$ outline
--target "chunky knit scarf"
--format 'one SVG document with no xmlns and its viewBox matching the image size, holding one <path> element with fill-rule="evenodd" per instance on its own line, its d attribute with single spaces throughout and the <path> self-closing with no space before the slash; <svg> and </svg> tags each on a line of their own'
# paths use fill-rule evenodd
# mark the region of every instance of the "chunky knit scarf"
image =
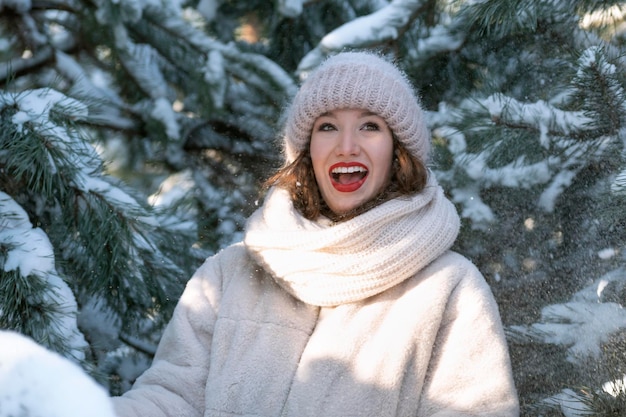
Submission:
<svg viewBox="0 0 626 417">
<path fill-rule="evenodd" d="M 263 205 L 248 220 L 244 240 L 245 244 L 256 261 L 273 276 L 277 283 L 294 296 L 306 303 L 319 306 L 331 306 L 358 301 L 375 295 L 411 277 L 451 247 L 459 231 L 459 218 L 455 208 L 444 195 L 442 189 L 431 174 L 427 187 L 420 193 L 410 197 L 392 199 L 350 220 L 335 224 L 324 218 L 317 221 L 310 221 L 301 216 L 294 207 L 287 191 L 277 188 L 270 190 Z"/>
</svg>

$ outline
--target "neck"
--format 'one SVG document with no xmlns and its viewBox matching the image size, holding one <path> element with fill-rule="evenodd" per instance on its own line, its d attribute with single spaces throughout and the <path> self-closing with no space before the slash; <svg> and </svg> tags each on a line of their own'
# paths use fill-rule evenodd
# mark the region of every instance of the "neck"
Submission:
<svg viewBox="0 0 626 417">
<path fill-rule="evenodd" d="M 324 200 L 320 197 L 321 204 L 320 213 L 335 223 L 343 222 L 354 218 L 394 198 L 398 197 L 402 194 L 387 187 L 387 188 L 371 199 L 349 211 L 341 213 L 337 213 L 331 210 L 327 205 Z"/>
</svg>

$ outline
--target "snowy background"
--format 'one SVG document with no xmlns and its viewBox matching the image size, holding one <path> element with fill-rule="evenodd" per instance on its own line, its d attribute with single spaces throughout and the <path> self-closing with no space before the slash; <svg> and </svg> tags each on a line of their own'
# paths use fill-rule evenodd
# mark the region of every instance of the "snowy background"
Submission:
<svg viewBox="0 0 626 417">
<path fill-rule="evenodd" d="M 149 364 L 162 329 L 187 279 L 204 258 L 239 238 L 246 216 L 259 204 L 258 185 L 281 161 L 276 142 L 282 111 L 304 76 L 331 53 L 352 48 L 376 49 L 399 61 L 421 94 L 437 155 L 431 166 L 465 221 L 457 247 L 480 267 L 498 299 L 509 340 L 524 415 L 580 415 L 596 406 L 595 398 L 612 400 L 626 414 L 624 382 L 626 371 L 626 285 L 625 252 L 626 198 L 624 58 L 624 3 L 564 2 L 458 1 L 359 0 L 347 1 L 213 1 L 105 0 L 41 6 L 26 0 L 0 0 L 0 123 L 0 329 L 0 417 L 8 417 L 27 409 L 31 416 L 112 415 L 105 394 L 122 394 Z"/>
</svg>

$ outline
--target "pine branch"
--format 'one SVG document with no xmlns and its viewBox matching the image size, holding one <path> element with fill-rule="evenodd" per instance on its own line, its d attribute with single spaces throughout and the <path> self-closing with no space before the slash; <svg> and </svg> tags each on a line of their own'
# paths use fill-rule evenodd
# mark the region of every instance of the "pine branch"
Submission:
<svg viewBox="0 0 626 417">
<path fill-rule="evenodd" d="M 149 357 L 153 357 L 156 352 L 156 347 L 153 343 L 148 343 L 135 337 L 126 334 L 122 332 L 120 335 L 120 340 L 126 344 L 132 347 L 136 350 L 145 354 Z"/>
<path fill-rule="evenodd" d="M 39 49 L 34 53 L 32 57 L 26 58 L 18 58 L 10 60 L 7 62 L 0 62 L 0 84 L 3 84 L 13 77 L 20 76 L 51 63 L 54 58 L 54 52 L 52 48 L 48 46 Z"/>
<path fill-rule="evenodd" d="M 622 196 L 626 196 L 626 169 L 623 169 L 615 178 L 610 188 L 612 193 Z"/>
<path fill-rule="evenodd" d="M 626 111 L 626 93 L 619 77 L 619 73 L 615 64 L 609 62 L 601 47 L 596 46 L 587 49 L 580 57 L 578 69 L 576 76 L 572 81 L 572 85 L 576 92 L 573 96 L 582 102 L 581 107 L 589 119 L 589 125 L 596 131 L 595 135 L 616 135 L 622 127 Z"/>
<path fill-rule="evenodd" d="M 74 297 L 66 283 L 57 275 L 53 250 L 46 234 L 40 228 L 33 228 L 25 211 L 12 199 L 6 194 L 0 191 L 0 306 L 0 328 L 14 330 L 31 336 L 38 342 L 49 348 L 77 361 L 83 360 L 86 343 L 76 324 L 77 306 Z"/>
<path fill-rule="evenodd" d="M 536 30 L 540 14 L 538 8 L 541 0 L 489 0 L 473 3 L 462 11 L 462 20 L 467 22 L 470 27 L 473 27 L 472 31 L 475 31 L 479 37 L 491 37 L 498 39 L 521 32 L 531 32 Z"/>
<path fill-rule="evenodd" d="M 298 69 L 298 73 L 305 73 L 316 67 L 325 57 L 334 52 L 352 48 L 371 48 L 396 39 L 406 30 L 406 26 L 413 21 L 414 17 L 429 3 L 423 0 L 394 0 L 384 7 L 370 14 L 359 17 L 346 23 L 324 36 L 316 47 L 301 60 Z"/>
<path fill-rule="evenodd" d="M 38 90 L 20 95 L 4 95 L 5 112 L 13 111 L 13 118 L 3 118 L 6 124 L 5 139 L 0 145 L 12 156 L 3 161 L 8 173 L 18 180 L 23 179 L 32 193 L 45 192 L 47 196 L 44 210 L 36 214 L 42 224 L 46 225 L 57 252 L 63 255 L 62 263 L 64 274 L 72 277 L 75 290 L 101 295 L 115 312 L 126 318 L 171 311 L 174 302 L 182 290 L 183 278 L 188 272 L 176 264 L 184 257 L 173 260 L 172 256 L 190 246 L 193 230 L 169 229 L 173 223 L 160 227 L 148 205 L 124 188 L 122 184 L 103 175 L 101 162 L 94 150 L 72 127 L 72 120 L 83 117 L 85 107 L 52 90 Z M 171 239 L 174 235 L 181 242 L 167 253 L 161 249 L 172 246 L 159 244 L 158 239 Z"/>
<path fill-rule="evenodd" d="M 549 137 L 584 137 L 586 131 L 591 129 L 589 126 L 593 119 L 589 118 L 581 111 L 564 111 L 557 108 L 544 101 L 539 101 L 535 103 L 523 103 L 513 98 L 499 94 L 495 94 L 479 103 L 488 111 L 491 118 L 495 124 L 514 129 L 530 129 L 541 134 L 541 141 L 544 146 L 548 146 Z"/>
</svg>

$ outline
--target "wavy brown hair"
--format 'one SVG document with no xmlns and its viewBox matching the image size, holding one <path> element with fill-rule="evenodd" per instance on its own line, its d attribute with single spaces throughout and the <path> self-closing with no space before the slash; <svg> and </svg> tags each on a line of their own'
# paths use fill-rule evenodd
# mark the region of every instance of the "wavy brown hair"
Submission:
<svg viewBox="0 0 626 417">
<path fill-rule="evenodd" d="M 403 144 L 393 134 L 394 150 L 394 160 L 392 166 L 392 174 L 389 185 L 374 198 L 356 208 L 345 213 L 338 214 L 329 209 L 322 197 L 315 178 L 310 153 L 308 147 L 302 152 L 298 156 L 293 162 L 282 167 L 263 184 L 265 189 L 275 186 L 283 188 L 288 191 L 296 209 L 307 219 L 314 220 L 321 214 L 336 222 L 350 219 L 372 208 L 396 197 L 412 195 L 421 192 L 427 184 L 428 171 L 424 163 L 418 158 L 409 152 Z"/>
</svg>

